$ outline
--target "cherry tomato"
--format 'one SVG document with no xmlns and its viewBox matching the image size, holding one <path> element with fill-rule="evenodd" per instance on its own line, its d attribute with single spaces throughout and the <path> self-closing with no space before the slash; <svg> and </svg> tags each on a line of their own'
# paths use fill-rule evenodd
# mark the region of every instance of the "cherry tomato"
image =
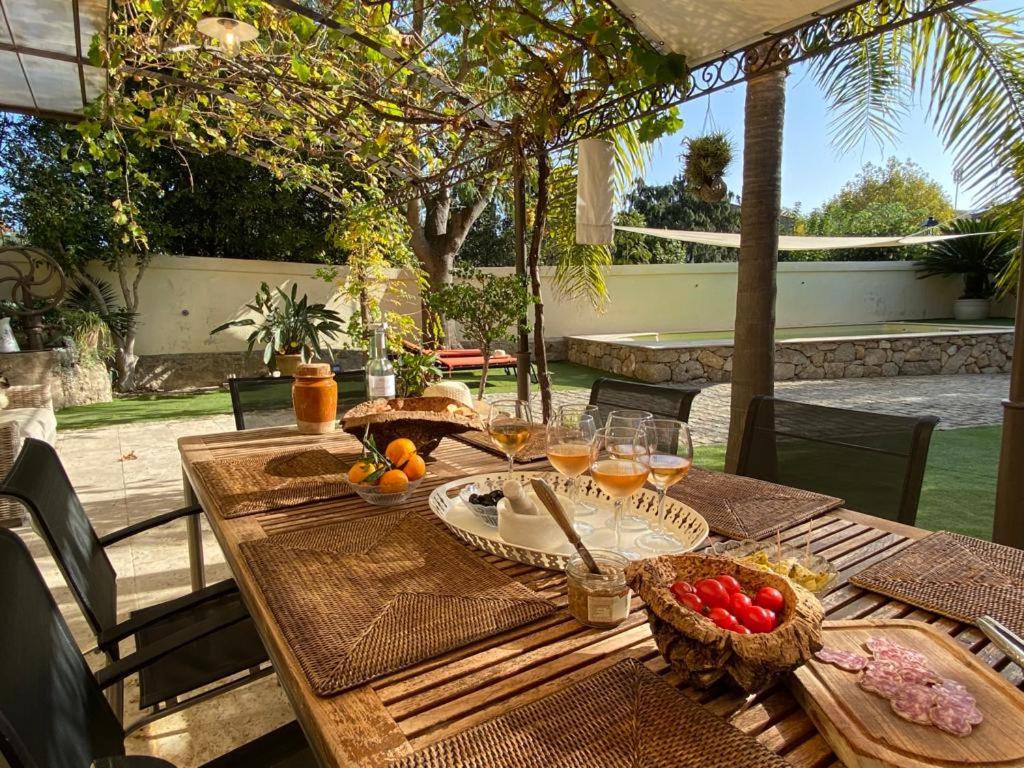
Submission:
<svg viewBox="0 0 1024 768">
<path fill-rule="evenodd" d="M 742 624 L 738 624 L 733 630 L 735 632 L 742 635 L 748 635 L 752 634 L 751 630 Z"/>
<path fill-rule="evenodd" d="M 724 585 L 720 582 L 713 579 L 703 579 L 695 583 L 697 593 L 707 605 L 713 608 L 717 607 L 726 608 L 730 605 L 730 600 L 729 593 Z"/>
<path fill-rule="evenodd" d="M 682 595 L 688 593 L 694 593 L 696 591 L 692 585 L 684 581 L 676 581 L 671 585 L 670 589 L 677 599 L 681 599 Z"/>
<path fill-rule="evenodd" d="M 715 577 L 715 580 L 722 584 L 730 594 L 738 593 L 742 591 L 742 588 L 739 582 L 733 577 L 728 575 L 723 574 Z"/>
<path fill-rule="evenodd" d="M 725 608 L 715 607 L 708 614 L 708 618 L 719 627 L 726 630 L 730 629 L 733 624 L 736 620 Z"/>
<path fill-rule="evenodd" d="M 767 613 L 772 625 L 772 629 L 776 628 L 778 624 L 778 619 L 776 614 L 773 610 L 765 609 L 766 615 Z"/>
<path fill-rule="evenodd" d="M 698 613 L 702 613 L 705 607 L 703 602 L 699 596 L 693 593 L 684 593 L 683 595 L 677 596 L 677 600 L 683 605 Z"/>
<path fill-rule="evenodd" d="M 755 605 L 768 609 L 777 613 L 783 610 L 784 604 L 784 598 L 781 592 L 773 587 L 765 586 L 758 590 L 753 601 Z"/>
<path fill-rule="evenodd" d="M 752 604 L 751 598 L 747 595 L 741 592 L 736 592 L 730 595 L 730 605 L 732 613 L 737 616 L 742 616 L 745 612 Z"/>
<path fill-rule="evenodd" d="M 771 632 L 774 627 L 774 622 L 768 611 L 762 607 L 754 605 L 746 610 L 742 617 L 743 624 L 754 633 L 764 633 Z"/>
</svg>

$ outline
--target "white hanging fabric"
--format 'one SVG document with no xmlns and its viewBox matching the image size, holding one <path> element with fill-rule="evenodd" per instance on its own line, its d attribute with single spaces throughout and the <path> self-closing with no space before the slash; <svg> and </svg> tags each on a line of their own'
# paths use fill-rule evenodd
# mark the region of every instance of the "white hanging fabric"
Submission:
<svg viewBox="0 0 1024 768">
<path fill-rule="evenodd" d="M 613 218 L 614 190 L 614 148 L 612 142 L 603 139 L 587 138 L 577 143 L 578 163 L 576 212 L 576 243 L 583 245 L 612 245 L 614 236 Z"/>
<path fill-rule="evenodd" d="M 972 233 L 952 235 L 871 236 L 779 236 L 778 251 L 825 250 L 876 248 L 884 248 L 921 245 L 959 238 L 992 233 Z M 616 230 L 666 239 L 721 247 L 740 248 L 740 235 L 736 233 L 729 233 L 675 230 L 621 226 L 614 226 Z"/>
</svg>

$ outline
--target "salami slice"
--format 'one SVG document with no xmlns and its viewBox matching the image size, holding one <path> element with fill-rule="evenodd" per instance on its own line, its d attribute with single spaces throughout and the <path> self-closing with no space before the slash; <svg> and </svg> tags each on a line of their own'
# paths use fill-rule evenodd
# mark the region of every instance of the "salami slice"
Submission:
<svg viewBox="0 0 1024 768">
<path fill-rule="evenodd" d="M 930 669 L 926 667 L 915 664 L 907 664 L 899 668 L 898 675 L 903 682 L 921 685 L 932 685 L 940 683 L 942 678 Z"/>
<path fill-rule="evenodd" d="M 958 707 L 937 705 L 932 707 L 929 711 L 930 722 L 940 729 L 957 736 L 966 737 L 972 733 L 971 714 Z"/>
<path fill-rule="evenodd" d="M 902 682 L 895 678 L 883 675 L 871 676 L 873 675 L 864 675 L 858 684 L 865 690 L 878 695 L 886 699 L 892 699 L 905 686 Z"/>
<path fill-rule="evenodd" d="M 867 658 L 859 654 L 828 647 L 824 647 L 815 653 L 816 658 L 826 663 L 830 663 L 839 668 L 851 672 L 857 672 L 863 669 L 868 662 Z"/>
<path fill-rule="evenodd" d="M 904 684 L 890 700 L 890 705 L 893 711 L 901 717 L 912 722 L 923 724 L 932 724 L 931 710 L 934 708 L 935 696 L 929 686 L 913 684 Z"/>
</svg>

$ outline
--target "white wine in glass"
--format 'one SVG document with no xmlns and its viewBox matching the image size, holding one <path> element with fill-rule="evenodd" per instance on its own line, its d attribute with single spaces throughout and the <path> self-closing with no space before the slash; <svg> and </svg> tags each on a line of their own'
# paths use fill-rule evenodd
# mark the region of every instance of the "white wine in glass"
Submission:
<svg viewBox="0 0 1024 768">
<path fill-rule="evenodd" d="M 578 499 L 579 491 L 579 476 L 586 472 L 591 463 L 591 457 L 596 431 L 594 420 L 590 415 L 571 415 L 563 419 L 561 411 L 546 428 L 546 456 L 554 468 L 561 474 L 570 478 L 569 496 L 572 504 L 574 517 L 581 509 Z M 574 523 L 578 532 L 584 535 L 593 531 L 592 526 L 585 523 Z M 589 507 L 582 511 L 589 515 L 593 510 Z"/>
<path fill-rule="evenodd" d="M 508 469 L 510 476 L 514 468 L 514 458 L 522 449 L 530 438 L 532 419 L 529 405 L 526 401 L 508 399 L 492 401 L 487 419 L 488 434 L 495 446 L 505 454 L 508 459 Z"/>
<path fill-rule="evenodd" d="M 646 433 L 640 430 L 623 427 L 607 427 L 598 431 L 595 440 L 591 475 L 602 491 L 613 499 L 613 526 L 616 548 L 629 558 L 635 553 L 623 551 L 621 535 L 624 501 L 642 488 L 649 475 L 649 469 L 646 463 Z"/>
<path fill-rule="evenodd" d="M 684 422 L 672 419 L 653 419 L 644 423 L 642 430 L 646 433 L 648 451 L 645 461 L 650 471 L 649 480 L 658 492 L 657 528 L 638 537 L 637 543 L 646 548 L 657 551 L 679 549 L 680 541 L 669 533 L 665 524 L 664 512 L 665 498 L 668 488 L 682 481 L 688 474 L 692 465 L 693 449 L 689 426 Z"/>
</svg>

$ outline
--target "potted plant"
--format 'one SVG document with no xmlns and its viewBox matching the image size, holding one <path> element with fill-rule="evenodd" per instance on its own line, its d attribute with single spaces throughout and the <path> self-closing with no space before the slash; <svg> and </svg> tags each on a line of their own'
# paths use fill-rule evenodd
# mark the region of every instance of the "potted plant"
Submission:
<svg viewBox="0 0 1024 768">
<path fill-rule="evenodd" d="M 441 378 L 441 374 L 437 367 L 437 356 L 429 351 L 422 352 L 404 351 L 398 355 L 395 362 L 396 376 L 396 389 L 399 397 L 418 397 L 423 395 L 426 388 L 431 384 Z"/>
<path fill-rule="evenodd" d="M 1017 245 L 1016 233 L 1000 230 L 999 222 L 991 216 L 983 216 L 976 219 L 965 217 L 953 220 L 939 229 L 942 234 L 961 235 L 955 239 L 940 241 L 929 246 L 927 250 L 917 261 L 922 273 L 919 278 L 934 276 L 951 277 L 962 276 L 964 289 L 961 297 L 954 302 L 953 317 L 962 321 L 986 319 L 989 315 L 990 301 L 994 293 L 994 278 L 1005 269 Z"/>
<path fill-rule="evenodd" d="M 723 179 L 724 174 L 733 157 L 733 147 L 726 133 L 717 132 L 687 140 L 684 158 L 684 175 L 692 191 L 704 202 L 715 203 L 724 200 L 728 191 Z"/>
<path fill-rule="evenodd" d="M 524 319 L 532 297 L 522 278 L 516 275 L 495 275 L 482 272 L 474 268 L 462 268 L 457 271 L 458 282 L 446 285 L 429 298 L 431 310 L 448 319 L 460 323 L 465 337 L 479 348 L 484 359 L 479 386 L 479 400 L 485 393 L 490 356 L 495 343 L 510 336 L 513 328 Z"/>
<path fill-rule="evenodd" d="M 211 331 L 211 335 L 232 327 L 254 327 L 247 340 L 249 353 L 258 342 L 265 345 L 263 359 L 268 368 L 278 370 L 282 375 L 291 376 L 300 363 L 308 361 L 315 352 L 316 358 L 323 358 L 325 350 L 331 352 L 330 348 L 322 341 L 334 339 L 342 330 L 342 317 L 322 303 L 310 303 L 307 296 L 297 297 L 297 285 L 293 284 L 289 294 L 276 287 L 273 293 L 266 282 L 262 282 L 253 302 L 245 307 L 260 316 L 259 322 L 253 318 L 245 318 L 224 323 Z"/>
</svg>

